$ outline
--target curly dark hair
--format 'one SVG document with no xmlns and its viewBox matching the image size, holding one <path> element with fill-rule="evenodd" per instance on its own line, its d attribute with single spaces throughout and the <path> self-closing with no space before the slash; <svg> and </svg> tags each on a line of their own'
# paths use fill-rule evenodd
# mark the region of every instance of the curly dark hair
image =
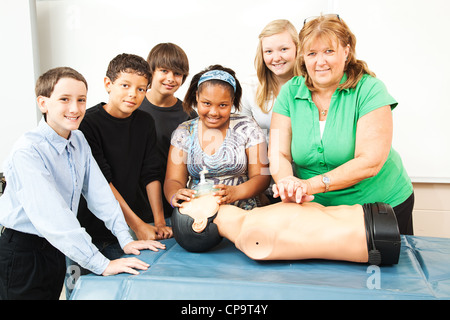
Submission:
<svg viewBox="0 0 450 320">
<path fill-rule="evenodd" d="M 141 57 L 137 55 L 124 53 L 118 55 L 110 61 L 106 74 L 106 75 L 113 83 L 118 77 L 121 72 L 131 73 L 135 73 L 141 76 L 146 77 L 150 82 L 151 76 L 149 65 L 146 60 Z"/>
</svg>

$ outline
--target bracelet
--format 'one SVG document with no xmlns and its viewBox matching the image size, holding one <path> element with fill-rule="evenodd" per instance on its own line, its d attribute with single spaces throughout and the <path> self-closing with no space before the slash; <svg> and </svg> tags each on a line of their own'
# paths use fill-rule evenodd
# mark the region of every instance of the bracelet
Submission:
<svg viewBox="0 0 450 320">
<path fill-rule="evenodd" d="M 168 204 L 170 204 L 173 209 L 174 207 L 172 204 L 173 198 L 175 197 L 176 193 L 171 197 L 170 203 Z"/>
<path fill-rule="evenodd" d="M 325 190 L 324 193 L 328 192 L 329 190 L 330 184 L 331 182 L 329 177 L 325 174 L 321 174 L 322 178 L 322 182 L 323 182 L 325 186 Z"/>
</svg>

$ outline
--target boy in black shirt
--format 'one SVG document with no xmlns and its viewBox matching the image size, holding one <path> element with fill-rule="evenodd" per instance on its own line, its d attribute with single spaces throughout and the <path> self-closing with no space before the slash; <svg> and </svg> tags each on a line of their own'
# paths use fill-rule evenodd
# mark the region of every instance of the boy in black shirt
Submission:
<svg viewBox="0 0 450 320">
<path fill-rule="evenodd" d="M 162 201 L 161 176 L 162 165 L 157 153 L 155 122 L 149 114 L 137 109 L 141 104 L 146 93 L 150 77 L 148 63 L 141 57 L 129 54 L 120 54 L 110 62 L 104 81 L 105 87 L 109 95 L 108 103 L 101 103 L 87 110 L 86 115 L 80 127 L 91 147 L 93 155 L 98 163 L 123 211 L 126 221 L 139 240 L 144 239 L 164 239 L 172 236 L 172 229 L 165 224 Z M 105 255 L 115 257 L 124 253 L 117 249 L 115 238 L 89 210 L 85 203 L 80 203 L 78 218 L 100 250 L 105 249 Z M 147 223 L 150 219 L 140 209 L 147 207 L 149 202 L 153 213 L 154 226 Z M 147 195 L 145 200 L 139 189 L 140 184 L 144 185 Z"/>
<path fill-rule="evenodd" d="M 162 162 L 162 178 L 161 182 L 163 185 L 165 175 L 167 160 L 172 132 L 183 122 L 198 117 L 195 111 L 189 114 L 184 111 L 182 105 L 182 101 L 174 95 L 185 81 L 189 73 L 189 64 L 187 56 L 183 50 L 178 46 L 172 43 L 161 43 L 152 48 L 147 58 L 150 68 L 150 89 L 147 94 L 139 109 L 148 112 L 154 118 L 156 127 L 158 152 Z M 163 202 L 165 217 L 170 217 L 173 209 L 163 196 Z"/>
</svg>

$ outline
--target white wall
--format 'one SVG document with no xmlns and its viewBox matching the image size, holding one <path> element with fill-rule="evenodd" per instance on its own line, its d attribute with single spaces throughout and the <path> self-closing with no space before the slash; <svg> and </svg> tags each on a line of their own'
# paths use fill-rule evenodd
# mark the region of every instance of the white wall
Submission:
<svg viewBox="0 0 450 320">
<path fill-rule="evenodd" d="M 127 52 L 136 53 L 146 57 L 151 47 L 160 42 L 174 42 L 184 48 L 190 58 L 192 75 L 212 63 L 220 63 L 235 69 L 241 79 L 254 72 L 253 63 L 258 34 L 267 22 L 279 18 L 290 19 L 299 30 L 305 18 L 323 12 L 337 12 L 350 26 L 358 38 L 357 53 L 386 84 L 392 94 L 400 103 L 394 114 L 395 127 L 394 146 L 401 154 L 406 167 L 413 181 L 450 182 L 450 145 L 445 138 L 450 138 L 450 127 L 445 123 L 450 117 L 450 104 L 447 98 L 447 91 L 450 87 L 450 78 L 445 76 L 450 72 L 450 64 L 445 63 L 450 44 L 446 39 L 450 30 L 445 18 L 450 9 L 450 2 L 446 0 L 379 0 L 375 1 L 363 0 L 320 1 L 302 0 L 245 0 L 216 1 L 206 0 L 165 2 L 130 0 L 74 1 L 38 1 L 39 34 L 42 42 L 41 51 L 43 68 L 69 63 L 86 75 L 91 86 L 89 99 L 92 105 L 105 98 L 102 80 L 108 61 L 118 53 Z M 184 94 L 185 86 L 179 92 L 180 98 Z"/>
<path fill-rule="evenodd" d="M 236 69 L 240 80 L 254 72 L 253 62 L 259 31 L 272 19 L 287 18 L 300 30 L 305 18 L 323 13 L 338 13 L 347 22 L 358 39 L 357 48 L 358 57 L 368 62 L 369 66 L 385 84 L 400 104 L 394 112 L 394 146 L 400 153 L 410 175 L 415 182 L 416 202 L 414 214 L 416 234 L 421 235 L 450 237 L 450 207 L 447 200 L 450 194 L 450 127 L 447 123 L 450 118 L 450 105 L 448 94 L 450 87 L 450 65 L 448 61 L 450 25 L 447 18 L 450 8 L 450 1 L 446 0 L 246 0 L 215 1 L 211 0 L 179 0 L 165 1 L 131 0 L 0 0 L 0 39 L 2 46 L 0 53 L 0 168 L 14 141 L 24 132 L 34 127 L 40 117 L 35 104 L 34 83 L 40 72 L 56 66 L 71 66 L 84 74 L 89 83 L 88 105 L 93 105 L 107 98 L 101 83 L 109 61 L 116 55 L 123 52 L 139 54 L 145 58 L 152 47 L 161 42 L 173 42 L 181 46 L 188 54 L 192 75 L 211 64 L 218 63 Z M 187 86 L 183 85 L 178 96 L 182 98 Z"/>
<path fill-rule="evenodd" d="M 88 106 L 106 99 L 102 81 L 108 63 L 116 55 L 123 52 L 139 54 L 145 58 L 152 47 L 160 42 L 175 42 L 186 51 L 190 60 L 191 75 L 216 62 L 235 69 L 241 80 L 254 72 L 253 61 L 259 32 L 269 21 L 280 18 L 290 19 L 299 30 L 305 17 L 331 12 L 338 13 L 349 25 L 358 38 L 357 51 L 359 58 L 367 61 L 370 67 L 386 85 L 399 104 L 394 113 L 394 146 L 400 153 L 410 176 L 417 182 L 450 182 L 450 126 L 446 123 L 450 116 L 450 104 L 447 93 L 450 88 L 450 65 L 447 61 L 450 44 L 447 40 L 450 28 L 446 18 L 450 8 L 450 0 L 376 0 L 231 0 L 227 1 L 197 0 L 150 1 L 144 0 L 36 0 L 37 29 L 33 27 L 35 23 L 32 9 L 34 1 L 27 0 L 1 1 L 0 19 L 2 42 L 9 44 L 0 53 L 3 74 L 1 90 L 3 99 L 1 104 L 2 132 L 8 132 L 7 137 L 2 136 L 0 147 L 0 164 L 14 140 L 37 121 L 32 105 L 33 93 L 31 82 L 35 79 L 35 69 L 45 71 L 50 68 L 65 65 L 73 67 L 85 75 L 89 83 Z M 188 85 L 184 85 L 177 95 L 182 98 Z M 18 83 L 17 78 L 27 85 L 9 85 Z M 37 31 L 38 37 L 33 40 L 33 31 Z"/>
<path fill-rule="evenodd" d="M 29 0 L 0 0 L 0 40 L 1 44 L 0 55 L 0 172 L 3 172 L 3 163 L 14 143 L 23 133 L 35 127 L 40 116 L 36 103 L 34 91 L 35 82 L 40 72 L 36 22 L 36 12 L 35 1 Z"/>
<path fill-rule="evenodd" d="M 69 64 L 84 74 L 90 85 L 89 99 L 92 105 L 105 98 L 103 83 L 103 78 L 109 61 L 118 54 L 124 52 L 137 54 L 146 58 L 151 48 L 161 42 L 174 42 L 185 50 L 190 60 L 191 76 L 211 64 L 219 63 L 232 68 L 242 76 L 246 76 L 254 72 L 253 63 L 259 32 L 269 21 L 280 18 L 290 19 L 297 27 L 301 27 L 305 16 L 328 10 L 330 1 L 326 0 L 313 1 L 285 0 L 281 1 L 269 0 L 234 0 L 222 1 L 200 0 L 149 1 L 145 0 L 67 0 L 63 1 L 37 1 L 42 64 L 43 69 L 65 64 Z M 181 88 L 178 96 L 183 96 L 185 88 Z"/>
<path fill-rule="evenodd" d="M 416 182 L 443 182 L 450 183 L 450 127 L 448 123 L 450 118 L 450 101 L 449 97 L 450 87 L 450 65 L 448 61 L 450 46 L 449 38 L 450 30 L 447 15 L 450 9 L 450 1 L 446 0 L 379 0 L 375 1 L 341 0 L 339 4 L 339 11 L 354 31 L 358 40 L 357 51 L 359 58 L 368 62 L 369 66 L 387 86 L 389 91 L 400 104 L 394 112 L 394 147 L 400 154 L 411 178 Z"/>
</svg>

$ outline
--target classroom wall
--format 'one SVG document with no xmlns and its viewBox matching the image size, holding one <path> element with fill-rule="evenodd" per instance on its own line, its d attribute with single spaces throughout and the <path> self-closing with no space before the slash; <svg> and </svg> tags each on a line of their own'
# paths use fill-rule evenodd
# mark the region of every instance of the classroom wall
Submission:
<svg viewBox="0 0 450 320">
<path fill-rule="evenodd" d="M 441 237 L 450 238 L 450 203 L 449 199 L 450 193 L 450 184 L 430 183 L 414 183 L 415 203 L 413 214 L 414 234 L 420 236 Z"/>
<path fill-rule="evenodd" d="M 450 104 L 447 94 L 450 84 L 450 64 L 446 63 L 450 44 L 446 39 L 450 30 L 446 17 L 450 9 L 450 2 L 446 0 L 377 0 L 235 0 L 223 1 L 201 0 L 174 0 L 170 2 L 139 0 L 0 0 L 0 35 L 2 43 L 0 54 L 1 133 L 0 148 L 0 168 L 14 141 L 24 132 L 34 127 L 40 118 L 34 99 L 34 83 L 39 73 L 53 67 L 65 65 L 75 68 L 85 76 L 89 83 L 88 106 L 108 99 L 102 84 L 108 62 L 116 55 L 123 52 L 134 53 L 145 57 L 153 46 L 161 42 L 173 42 L 181 46 L 188 54 L 192 75 L 211 64 L 220 63 L 234 69 L 241 80 L 254 73 L 253 61 L 259 32 L 269 21 L 280 18 L 290 19 L 299 31 L 305 18 L 323 13 L 338 13 L 350 26 L 358 39 L 357 53 L 387 86 L 390 92 L 400 103 L 394 112 L 394 146 L 400 153 L 414 183 L 416 198 L 414 217 L 416 234 L 422 235 L 450 237 L 450 208 L 444 200 L 450 196 L 450 127 L 445 123 L 450 117 Z M 177 93 L 181 99 L 187 87 L 186 83 Z"/>
<path fill-rule="evenodd" d="M 34 92 L 35 82 L 40 73 L 39 48 L 37 38 L 37 19 L 35 1 L 27 0 L 0 0 L 0 41 L 1 45 L 0 56 L 0 141 L 0 173 L 3 172 L 3 163 L 14 143 L 23 133 L 35 127 L 41 116 L 36 105 Z"/>
<path fill-rule="evenodd" d="M 443 141 L 450 136 L 450 127 L 446 122 L 450 117 L 450 104 L 447 94 L 450 83 L 450 64 L 445 64 L 450 47 L 450 42 L 441 40 L 447 38 L 450 31 L 447 14 L 450 10 L 450 0 L 376 0 L 234 0 L 222 1 L 200 0 L 172 0 L 169 8 L 167 2 L 140 0 L 37 0 L 37 8 L 41 63 L 43 69 L 63 64 L 69 64 L 84 74 L 90 84 L 88 104 L 93 105 L 106 98 L 102 80 L 108 63 L 117 53 L 130 52 L 146 57 L 151 47 L 160 42 L 173 42 L 179 45 L 187 52 L 191 67 L 191 75 L 211 64 L 219 63 L 234 69 L 241 81 L 254 73 L 253 61 L 259 32 L 269 21 L 280 18 L 290 19 L 299 31 L 305 18 L 323 13 L 338 13 L 348 24 L 357 37 L 356 55 L 367 62 L 369 66 L 386 85 L 389 91 L 399 104 L 394 113 L 394 133 L 393 146 L 403 157 L 404 165 L 414 182 L 450 183 L 450 147 Z M 183 97 L 187 84 L 179 90 L 179 96 Z"/>
</svg>

